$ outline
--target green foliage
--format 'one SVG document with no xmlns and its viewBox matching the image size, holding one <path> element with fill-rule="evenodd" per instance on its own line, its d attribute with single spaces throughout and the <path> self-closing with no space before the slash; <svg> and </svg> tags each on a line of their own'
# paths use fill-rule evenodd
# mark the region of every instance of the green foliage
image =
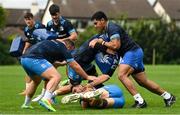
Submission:
<svg viewBox="0 0 180 115">
<path fill-rule="evenodd" d="M 0 28 L 4 27 L 6 18 L 5 10 L 0 6 Z"/>
<path fill-rule="evenodd" d="M 130 35 L 143 49 L 145 54 L 144 62 L 149 64 L 152 63 L 153 51 L 154 48 L 156 52 L 156 64 L 180 64 L 179 59 L 180 61 L 180 54 L 177 52 L 180 51 L 180 42 L 180 33 L 180 28 L 179 28 L 173 23 L 168 24 L 164 23 L 160 20 L 152 21 L 147 21 L 141 20 L 136 22 L 131 26 L 129 27 L 128 28 L 126 24 L 125 27 L 128 31 Z"/>
<path fill-rule="evenodd" d="M 97 34 L 97 33 L 93 26 L 88 26 L 85 30 L 84 32 L 80 33 L 79 33 L 78 37 L 78 41 L 76 43 L 77 48 L 78 47 L 82 44 L 84 44 L 82 43 L 89 39 L 94 35 Z"/>
<path fill-rule="evenodd" d="M 9 50 L 10 46 L 7 42 L 2 40 L 1 38 L 0 40 L 0 65 L 7 65 L 16 64 L 17 62 L 17 60 L 9 55 Z"/>
</svg>

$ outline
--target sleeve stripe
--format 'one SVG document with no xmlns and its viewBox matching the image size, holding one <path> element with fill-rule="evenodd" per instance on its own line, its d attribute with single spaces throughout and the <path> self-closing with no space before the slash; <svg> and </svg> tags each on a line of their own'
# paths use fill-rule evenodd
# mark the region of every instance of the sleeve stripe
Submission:
<svg viewBox="0 0 180 115">
<path fill-rule="evenodd" d="M 66 60 L 67 62 L 68 63 L 74 61 L 74 58 L 71 58 Z"/>
<path fill-rule="evenodd" d="M 69 31 L 69 35 L 70 34 L 74 32 L 76 32 L 75 29 L 73 29 Z"/>
<path fill-rule="evenodd" d="M 111 41 L 113 39 L 120 39 L 120 35 L 118 34 L 114 34 L 110 37 Z"/>
</svg>

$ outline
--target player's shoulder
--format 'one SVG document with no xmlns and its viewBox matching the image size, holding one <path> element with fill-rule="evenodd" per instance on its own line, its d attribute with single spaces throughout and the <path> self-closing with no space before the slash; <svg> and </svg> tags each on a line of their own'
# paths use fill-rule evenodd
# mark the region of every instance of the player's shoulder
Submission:
<svg viewBox="0 0 180 115">
<path fill-rule="evenodd" d="M 64 25 L 69 23 L 71 22 L 67 19 L 61 16 L 60 19 L 60 23 Z"/>
<path fill-rule="evenodd" d="M 35 24 L 35 28 L 40 28 L 45 27 L 40 21 L 36 21 Z"/>
<path fill-rule="evenodd" d="M 53 21 L 51 20 L 47 22 L 47 26 L 52 26 L 53 25 Z"/>
<path fill-rule="evenodd" d="M 113 22 L 108 22 L 108 28 L 111 29 L 120 29 L 121 27 L 121 26 Z"/>
<path fill-rule="evenodd" d="M 28 31 L 28 27 L 26 27 L 28 26 L 24 27 L 24 32 Z"/>
<path fill-rule="evenodd" d="M 25 34 L 29 29 L 27 25 L 25 28 L 24 26 L 24 30 Z"/>
</svg>

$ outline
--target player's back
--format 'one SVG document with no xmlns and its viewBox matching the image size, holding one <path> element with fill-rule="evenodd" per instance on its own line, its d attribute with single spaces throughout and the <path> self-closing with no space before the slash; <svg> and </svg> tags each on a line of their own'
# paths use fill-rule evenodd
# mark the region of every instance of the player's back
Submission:
<svg viewBox="0 0 180 115">
<path fill-rule="evenodd" d="M 46 59 L 51 62 L 54 62 L 55 60 L 59 60 L 61 61 L 65 59 L 65 55 L 67 55 L 67 49 L 65 45 L 61 42 L 53 40 L 52 41 L 48 40 L 44 40 L 44 41 L 38 43 L 29 48 L 22 57 L 38 58 L 42 58 Z"/>
<path fill-rule="evenodd" d="M 110 37 L 117 35 L 118 33 L 121 41 L 121 46 L 118 51 L 121 57 L 122 56 L 123 56 L 126 51 L 132 50 L 140 47 L 139 46 L 139 45 L 134 42 L 128 35 L 124 29 L 120 26 L 114 23 L 110 22 L 108 23 L 108 27 L 106 31 L 109 37 L 112 36 Z M 109 38 L 112 39 L 114 38 Z"/>
</svg>

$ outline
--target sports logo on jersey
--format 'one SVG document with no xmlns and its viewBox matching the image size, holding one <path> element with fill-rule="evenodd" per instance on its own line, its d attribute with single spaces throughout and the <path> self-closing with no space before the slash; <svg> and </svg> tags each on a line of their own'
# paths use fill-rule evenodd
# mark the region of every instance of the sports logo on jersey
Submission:
<svg viewBox="0 0 180 115">
<path fill-rule="evenodd" d="M 111 64 L 108 59 L 109 59 L 108 55 L 104 55 L 104 56 L 101 60 L 102 63 L 106 63 Z"/>
<path fill-rule="evenodd" d="M 123 63 L 124 62 L 123 58 L 120 58 L 120 61 L 118 62 Z"/>
<path fill-rule="evenodd" d="M 135 63 L 135 67 L 138 67 L 138 65 L 139 64 Z"/>
<path fill-rule="evenodd" d="M 65 31 L 64 30 L 63 26 L 60 26 L 59 30 L 61 31 Z"/>
<path fill-rule="evenodd" d="M 51 27 L 50 31 L 54 31 L 53 27 L 52 29 Z"/>
<path fill-rule="evenodd" d="M 59 35 L 59 32 L 56 32 L 57 35 Z"/>
<path fill-rule="evenodd" d="M 33 40 L 35 39 L 32 37 L 28 39 Z"/>
<path fill-rule="evenodd" d="M 46 65 L 45 64 L 41 64 L 42 69 L 43 68 L 46 68 Z"/>
</svg>

